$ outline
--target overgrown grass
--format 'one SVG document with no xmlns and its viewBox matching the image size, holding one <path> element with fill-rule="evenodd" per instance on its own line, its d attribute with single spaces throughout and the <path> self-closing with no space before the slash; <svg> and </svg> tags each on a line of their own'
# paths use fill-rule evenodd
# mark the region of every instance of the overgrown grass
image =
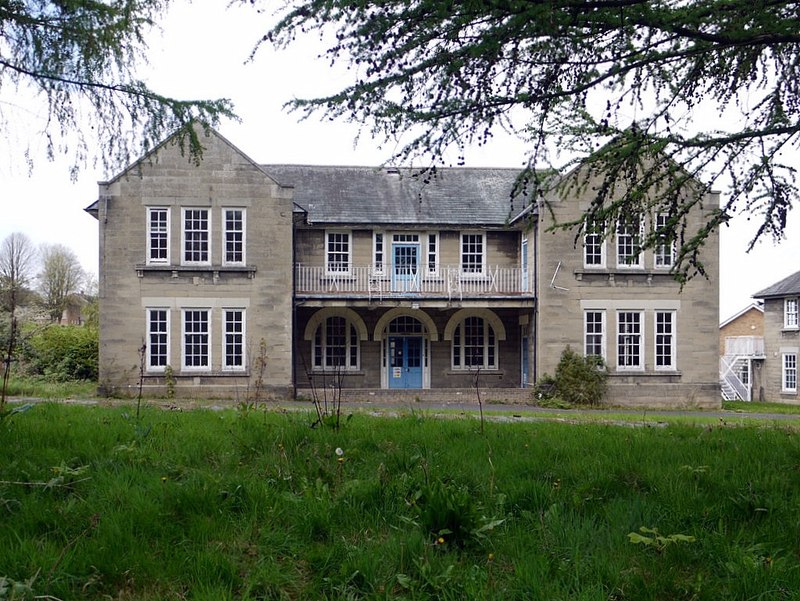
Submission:
<svg viewBox="0 0 800 601">
<path fill-rule="evenodd" d="M 443 421 L 417 415 L 393 420 L 356 415 L 339 431 L 309 428 L 310 415 L 223 411 L 165 412 L 149 408 L 138 423 L 131 410 L 44 404 L 0 423 L 0 575 L 21 583 L 34 576 L 28 597 L 49 595 L 61 599 L 564 599 L 714 599 L 791 599 L 799 589 L 800 441 L 793 431 L 772 427 L 625 427 L 596 425 L 491 423 L 481 436 L 475 420 Z"/>
<path fill-rule="evenodd" d="M 731 401 L 723 401 L 723 408 L 727 410 L 746 413 L 769 413 L 787 415 L 800 415 L 800 405 L 793 405 L 782 403 Z"/>
<path fill-rule="evenodd" d="M 54 381 L 53 379 L 40 376 L 22 376 L 12 375 L 9 382 L 7 395 L 18 397 L 31 397 L 47 399 L 87 399 L 96 398 L 97 386 L 97 381 Z"/>
</svg>

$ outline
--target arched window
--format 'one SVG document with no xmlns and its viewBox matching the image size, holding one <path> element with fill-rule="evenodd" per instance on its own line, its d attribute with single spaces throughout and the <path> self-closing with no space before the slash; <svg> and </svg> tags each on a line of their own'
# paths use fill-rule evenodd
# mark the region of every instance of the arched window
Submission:
<svg viewBox="0 0 800 601">
<path fill-rule="evenodd" d="M 323 320 L 317 328 L 313 340 L 312 347 L 313 365 L 314 369 L 359 369 L 359 339 L 356 327 L 346 317 L 336 316 L 330 316 Z"/>
<path fill-rule="evenodd" d="M 453 333 L 452 342 L 452 363 L 454 369 L 497 369 L 497 338 L 491 325 L 483 317 L 471 316 L 466 318 L 457 325 Z"/>
</svg>

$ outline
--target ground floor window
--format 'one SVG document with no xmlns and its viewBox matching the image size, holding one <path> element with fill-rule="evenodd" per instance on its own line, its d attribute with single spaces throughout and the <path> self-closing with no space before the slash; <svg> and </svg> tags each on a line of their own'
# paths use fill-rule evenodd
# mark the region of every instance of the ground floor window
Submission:
<svg viewBox="0 0 800 601">
<path fill-rule="evenodd" d="M 203 369 L 210 367 L 210 309 L 184 309 L 183 314 L 183 369 Z"/>
<path fill-rule="evenodd" d="M 223 312 L 223 369 L 228 370 L 243 370 L 245 366 L 244 339 L 245 341 L 245 311 L 242 309 L 225 309 Z"/>
<path fill-rule="evenodd" d="M 359 369 L 359 340 L 356 328 L 349 320 L 341 316 L 331 316 L 320 323 L 314 336 L 312 353 L 314 358 L 313 365 L 315 369 L 343 368 L 348 369 Z"/>
<path fill-rule="evenodd" d="M 676 365 L 675 356 L 675 312 L 671 311 L 655 311 L 655 370 L 674 370 Z"/>
<path fill-rule="evenodd" d="M 642 352 L 643 344 L 642 313 L 635 311 L 620 311 L 617 315 L 617 368 L 620 370 L 643 369 L 643 359 Z"/>
<path fill-rule="evenodd" d="M 585 356 L 597 356 L 605 359 L 605 311 L 585 311 L 584 352 Z"/>
<path fill-rule="evenodd" d="M 495 333 L 491 325 L 483 317 L 472 316 L 466 318 L 457 325 L 453 333 L 452 352 L 452 365 L 454 369 L 497 369 L 497 342 Z"/>
<path fill-rule="evenodd" d="M 782 372 L 782 392 L 797 392 L 797 353 L 783 353 Z"/>
<path fill-rule="evenodd" d="M 169 363 L 169 313 L 168 309 L 162 308 L 147 309 L 147 367 L 148 371 L 163 371 Z"/>
</svg>

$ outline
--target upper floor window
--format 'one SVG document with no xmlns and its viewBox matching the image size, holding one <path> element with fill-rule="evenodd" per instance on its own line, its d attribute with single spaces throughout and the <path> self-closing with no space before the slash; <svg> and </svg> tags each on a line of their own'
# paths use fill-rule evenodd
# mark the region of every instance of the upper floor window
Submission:
<svg viewBox="0 0 800 601">
<path fill-rule="evenodd" d="M 488 321 L 481 317 L 472 316 L 466 318 L 457 325 L 453 333 L 452 350 L 452 361 L 454 369 L 497 369 L 498 364 L 497 357 L 497 341 L 495 333 Z"/>
<path fill-rule="evenodd" d="M 617 246 L 617 267 L 641 267 L 641 237 L 642 233 L 641 222 L 637 217 L 632 217 L 625 219 L 620 219 L 617 224 L 616 234 Z"/>
<path fill-rule="evenodd" d="M 427 273 L 430 275 L 434 275 L 438 273 L 438 235 L 435 233 L 428 233 L 427 254 Z"/>
<path fill-rule="evenodd" d="M 147 244 L 147 264 L 169 264 L 169 245 L 170 213 L 168 208 L 158 208 L 152 207 L 147 209 L 147 229 L 148 233 Z"/>
<path fill-rule="evenodd" d="M 605 251 L 604 226 L 602 222 L 592 222 L 587 224 L 584 236 L 584 265 L 587 267 L 605 267 Z"/>
<path fill-rule="evenodd" d="M 787 298 L 784 302 L 784 328 L 798 328 L 798 298 Z"/>
<path fill-rule="evenodd" d="M 223 250 L 224 264 L 245 264 L 245 213 L 244 209 L 223 209 Z"/>
<path fill-rule="evenodd" d="M 356 328 L 349 320 L 341 316 L 331 316 L 324 320 L 318 327 L 314 335 L 312 352 L 313 356 L 313 364 L 315 369 L 358 369 L 359 361 L 359 340 Z"/>
<path fill-rule="evenodd" d="M 222 366 L 223 370 L 227 370 L 236 371 L 245 369 L 245 309 L 224 309 L 223 314 L 223 361 Z"/>
<path fill-rule="evenodd" d="M 674 238 L 663 231 L 668 227 L 669 219 L 669 214 L 656 214 L 655 221 L 655 228 L 658 241 L 654 250 L 654 264 L 656 268 L 673 268 L 676 257 L 676 246 Z"/>
<path fill-rule="evenodd" d="M 676 367 L 676 342 L 675 337 L 676 331 L 676 313 L 673 311 L 655 311 L 655 330 L 654 334 L 655 348 L 655 370 L 674 370 Z"/>
<path fill-rule="evenodd" d="M 605 336 L 605 311 L 586 311 L 584 316 L 585 318 L 585 343 L 584 352 L 585 356 L 596 356 L 604 358 L 606 353 Z"/>
<path fill-rule="evenodd" d="M 477 233 L 461 233 L 461 274 L 467 274 L 479 275 L 484 273 L 485 258 L 486 250 L 484 233 L 481 232 Z"/>
<path fill-rule="evenodd" d="M 377 274 L 384 274 L 385 270 L 384 266 L 385 264 L 385 259 L 384 236 L 383 232 L 373 232 L 373 271 Z"/>
<path fill-rule="evenodd" d="M 330 274 L 350 273 L 351 249 L 351 243 L 350 232 L 331 232 L 326 232 L 326 271 Z"/>
<path fill-rule="evenodd" d="M 641 312 L 633 311 L 618 311 L 617 316 L 617 370 L 643 369 L 643 320 Z"/>
<path fill-rule="evenodd" d="M 210 229 L 210 215 L 208 209 L 191 209 L 185 208 L 183 211 L 183 264 L 206 264 L 210 263 L 209 235 Z"/>
<path fill-rule="evenodd" d="M 148 371 L 164 371 L 169 363 L 169 310 L 165 308 L 152 308 L 147 310 L 147 351 L 146 361 Z"/>
<path fill-rule="evenodd" d="M 183 309 L 183 368 L 189 370 L 208 369 L 210 365 L 210 309 Z"/>
</svg>

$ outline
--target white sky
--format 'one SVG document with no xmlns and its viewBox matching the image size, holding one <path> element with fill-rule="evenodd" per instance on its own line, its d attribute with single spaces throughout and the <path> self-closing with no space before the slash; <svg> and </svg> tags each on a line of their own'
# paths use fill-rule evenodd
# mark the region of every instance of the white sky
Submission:
<svg viewBox="0 0 800 601">
<path fill-rule="evenodd" d="M 224 122 L 218 130 L 256 162 L 352 165 L 379 165 L 391 155 L 392 147 L 381 147 L 364 133 L 356 146 L 357 125 L 319 120 L 316 116 L 304 122 L 281 108 L 291 98 L 315 96 L 340 88 L 347 80 L 345 72 L 315 58 L 318 47 L 313 36 L 280 53 L 265 44 L 252 63 L 244 64 L 258 38 L 267 30 L 271 15 L 258 16 L 249 6 L 226 9 L 227 2 L 177 0 L 163 21 L 161 34 L 155 33 L 150 44 L 150 65 L 142 69 L 151 87 L 164 94 L 184 98 L 231 98 L 242 123 Z M 98 262 L 98 222 L 82 210 L 97 198 L 97 182 L 113 175 L 88 167 L 81 171 L 76 182 L 70 180 L 67 161 L 34 157 L 34 171 L 29 178 L 26 163 L 13 136 L 0 141 L 0 240 L 14 231 L 26 233 L 35 243 L 62 243 L 75 251 L 85 268 L 96 274 Z M 750 295 L 800 269 L 800 209 L 791 215 L 786 240 L 777 246 L 763 240 L 749 255 L 744 251 L 758 223 L 739 216 L 721 232 L 720 320 L 727 318 L 752 302 Z M 525 149 L 521 142 L 498 133 L 489 147 L 471 150 L 467 157 L 469 166 L 518 167 L 524 162 Z M 29 105 L 0 95 L 0 108 L 27 111 Z M 20 130 L 13 133 L 19 137 L 35 136 L 35 131 Z"/>
</svg>

